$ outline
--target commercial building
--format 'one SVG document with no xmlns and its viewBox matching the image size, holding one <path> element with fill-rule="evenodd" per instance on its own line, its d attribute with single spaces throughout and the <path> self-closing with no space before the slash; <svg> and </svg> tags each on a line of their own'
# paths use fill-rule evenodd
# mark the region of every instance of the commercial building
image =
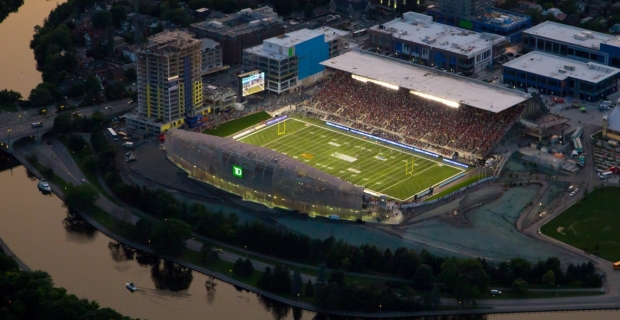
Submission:
<svg viewBox="0 0 620 320">
<path fill-rule="evenodd" d="M 223 69 L 222 58 L 222 50 L 220 44 L 217 42 L 207 38 L 200 39 L 202 43 L 201 48 L 201 75 L 205 75 L 210 73 L 219 71 Z"/>
<path fill-rule="evenodd" d="M 582 62 L 542 52 L 531 52 L 503 65 L 503 82 L 518 88 L 534 88 L 540 90 L 540 93 L 562 97 L 570 96 L 584 101 L 597 101 L 617 91 L 618 85 L 618 77 L 620 70 L 615 68 L 592 62 Z"/>
<path fill-rule="evenodd" d="M 616 106 L 609 115 L 603 116 L 603 123 L 602 136 L 604 139 L 608 139 L 618 141 L 620 141 L 620 107 Z"/>
<path fill-rule="evenodd" d="M 448 13 L 441 11 L 439 7 L 431 5 L 427 7 L 426 14 L 433 17 L 433 20 L 436 22 L 479 32 L 487 32 L 499 35 L 505 36 L 511 44 L 520 44 L 522 40 L 522 35 L 524 30 L 530 28 L 532 25 L 531 17 L 527 15 L 490 7 L 480 11 L 478 15 L 466 17 Z"/>
<path fill-rule="evenodd" d="M 236 101 L 237 97 L 235 92 L 233 89 L 224 87 L 217 87 L 210 85 L 205 85 L 203 91 L 203 100 L 205 108 L 206 108 L 204 113 L 213 113 L 223 111 L 227 109 L 234 108 L 236 105 Z"/>
<path fill-rule="evenodd" d="M 278 207 L 307 213 L 312 216 L 319 215 L 327 216 L 336 215 L 343 219 L 361 219 L 363 189 L 275 151 L 260 147 L 243 143 L 232 139 L 179 130 L 172 130 L 167 133 L 165 142 L 168 159 L 187 172 L 190 177 L 205 182 L 218 188 L 240 196 L 246 201 L 251 201 L 263 204 L 269 207 Z"/>
<path fill-rule="evenodd" d="M 137 78 L 138 100 L 137 113 L 128 114 L 126 118 L 128 128 L 142 134 L 158 134 L 173 127 L 183 124 L 185 117 L 191 117 L 203 111 L 203 98 L 201 74 L 201 41 L 193 38 L 191 34 L 181 31 L 166 31 L 147 38 L 149 42 L 137 50 Z"/>
<path fill-rule="evenodd" d="M 263 40 L 284 34 L 284 25 L 272 8 L 268 7 L 262 7 L 253 10 L 248 8 L 221 18 L 208 20 L 203 22 L 195 23 L 190 26 L 190 31 L 196 34 L 196 38 L 209 38 L 218 42 L 222 46 L 223 64 L 234 65 L 242 63 L 244 49 L 260 44 Z"/>
<path fill-rule="evenodd" d="M 369 29 L 370 44 L 380 50 L 394 54 L 402 59 L 413 61 L 424 65 L 444 69 L 449 72 L 458 73 L 469 76 L 493 65 L 493 59 L 502 54 L 505 47 L 508 43 L 505 37 L 488 33 L 480 33 L 433 22 L 431 16 L 411 12 L 403 13 L 403 17 L 386 23 L 374 26 Z"/>
<path fill-rule="evenodd" d="M 482 16 L 485 10 L 493 5 L 493 0 L 437 0 L 437 9 L 441 12 L 448 15 L 456 16 L 471 20 L 475 17 Z"/>
<path fill-rule="evenodd" d="M 350 43 L 345 39 L 349 32 L 327 27 L 323 27 L 316 30 L 302 29 L 277 37 L 264 40 L 262 45 L 249 48 L 244 51 L 244 65 L 247 70 L 257 69 L 265 72 L 266 89 L 279 94 L 300 86 L 308 86 L 315 82 L 323 76 L 324 67 L 320 63 L 330 58 L 335 57 L 347 51 Z"/>
<path fill-rule="evenodd" d="M 552 54 L 565 57 L 584 62 L 593 62 L 610 66 L 620 68 L 620 37 L 612 35 L 591 31 L 576 27 L 549 21 L 547 21 L 523 32 L 522 48 L 526 51 L 543 51 Z"/>
</svg>

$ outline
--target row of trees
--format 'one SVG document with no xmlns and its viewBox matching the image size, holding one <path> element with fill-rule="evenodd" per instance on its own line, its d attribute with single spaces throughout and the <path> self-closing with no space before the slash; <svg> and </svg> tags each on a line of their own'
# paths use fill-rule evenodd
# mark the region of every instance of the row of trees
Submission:
<svg viewBox="0 0 620 320">
<path fill-rule="evenodd" d="M 72 294 L 68 294 L 64 288 L 54 287 L 51 277 L 46 272 L 40 271 L 26 272 L 20 271 L 16 262 L 6 256 L 0 248 L 0 319 L 60 319 L 75 320 L 88 318 L 93 319 L 130 319 L 109 308 L 100 308 L 97 302 L 79 298 Z"/>
<path fill-rule="evenodd" d="M 22 0 L 0 0 L 0 23 L 11 13 L 15 12 L 23 5 L 24 1 Z"/>
</svg>

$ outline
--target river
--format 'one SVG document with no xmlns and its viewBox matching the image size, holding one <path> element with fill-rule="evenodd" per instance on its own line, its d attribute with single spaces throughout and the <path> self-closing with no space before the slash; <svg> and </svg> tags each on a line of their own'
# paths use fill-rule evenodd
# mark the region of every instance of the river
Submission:
<svg viewBox="0 0 620 320">
<path fill-rule="evenodd" d="M 26 0 L 16 13 L 11 13 L 0 25 L 0 40 L 3 45 L 0 51 L 0 70 L 2 70 L 0 80 L 0 90 L 5 89 L 13 90 L 21 93 L 24 98 L 28 97 L 31 90 L 42 81 L 40 72 L 36 70 L 36 64 L 33 51 L 29 48 L 34 32 L 35 25 L 42 25 L 44 20 L 52 9 L 58 4 L 64 3 L 64 0 L 55 1 L 39 0 Z"/>
<path fill-rule="evenodd" d="M 61 200 L 53 195 L 43 195 L 37 190 L 35 177 L 29 176 L 24 167 L 16 163 L 12 157 L 0 152 L 0 236 L 16 254 L 31 268 L 49 272 L 57 286 L 63 287 L 79 297 L 97 301 L 103 307 L 109 307 L 131 317 L 153 319 L 313 319 L 314 313 L 289 308 L 217 280 L 215 289 L 208 292 L 205 283 L 209 278 L 201 274 L 184 269 L 151 256 L 141 254 L 119 245 L 106 236 L 82 223 L 80 219 L 69 215 Z M 29 47 L 35 25 L 40 24 L 52 8 L 65 1 L 27 0 L 17 13 L 12 13 L 0 26 L 0 43 L 6 44 L 0 52 L 0 65 L 2 72 L 0 87 L 19 91 L 25 96 L 41 81 L 40 74 L 36 69 L 33 52 Z M 620 317 L 620 313 L 616 311 L 523 314 L 509 315 L 489 315 L 487 319 L 510 320 L 533 319 L 606 319 Z M 123 287 L 126 282 L 134 282 L 140 289 L 132 294 Z"/>
</svg>

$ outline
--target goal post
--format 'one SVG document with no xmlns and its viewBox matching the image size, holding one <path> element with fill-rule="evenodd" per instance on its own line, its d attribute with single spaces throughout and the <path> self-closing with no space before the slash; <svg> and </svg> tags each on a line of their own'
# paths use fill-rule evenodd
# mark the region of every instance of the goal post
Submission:
<svg viewBox="0 0 620 320">
<path fill-rule="evenodd" d="M 414 168 L 414 164 L 415 158 L 413 157 L 412 156 L 411 161 L 407 160 L 405 160 L 405 174 L 408 175 L 413 175 Z M 411 164 L 408 163 L 412 162 L 411 163 Z"/>
<path fill-rule="evenodd" d="M 277 130 L 278 136 L 285 134 L 286 127 L 285 123 L 287 122 L 283 121 L 282 122 L 278 122 L 277 126 Z"/>
</svg>

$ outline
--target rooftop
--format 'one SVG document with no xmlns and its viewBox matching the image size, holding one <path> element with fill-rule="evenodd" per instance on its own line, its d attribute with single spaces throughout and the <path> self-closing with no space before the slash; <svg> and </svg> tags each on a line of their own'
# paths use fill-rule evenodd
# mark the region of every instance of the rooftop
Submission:
<svg viewBox="0 0 620 320">
<path fill-rule="evenodd" d="M 213 49 L 217 48 L 219 45 L 219 43 L 218 42 L 208 38 L 203 38 L 199 40 L 202 42 L 201 49 L 201 51 L 204 51 L 208 49 L 212 50 Z"/>
<path fill-rule="evenodd" d="M 603 43 L 613 46 L 620 47 L 620 38 L 612 35 L 591 31 L 585 29 L 549 21 L 545 22 L 524 31 L 524 34 L 530 34 L 567 43 L 583 47 L 598 49 L 600 49 L 600 44 Z"/>
<path fill-rule="evenodd" d="M 372 79 L 395 85 L 399 87 L 423 93 L 444 99 L 459 102 L 469 106 L 497 113 L 527 100 L 529 96 L 522 92 L 488 84 L 468 78 L 458 76 L 432 69 L 389 58 L 366 52 L 356 51 L 350 51 L 344 54 L 321 63 L 322 65 Z"/>
<path fill-rule="evenodd" d="M 148 44 L 140 49 L 150 51 L 154 53 L 161 53 L 181 50 L 201 43 L 201 41 L 194 38 L 190 33 L 183 31 L 178 30 L 172 31 L 167 30 L 160 33 L 154 35 L 148 38 Z"/>
<path fill-rule="evenodd" d="M 615 107 L 610 113 L 608 117 L 608 129 L 618 132 L 620 132 L 620 109 L 619 107 Z"/>
<path fill-rule="evenodd" d="M 330 42 L 339 37 L 346 37 L 349 33 L 349 32 L 329 27 L 323 27 L 314 30 L 308 29 L 302 29 L 288 33 L 284 35 L 264 40 L 262 44 L 244 50 L 244 51 L 276 60 L 282 60 L 290 57 L 288 55 L 277 52 L 277 50 L 266 50 L 264 47 L 265 43 L 272 43 L 275 45 L 289 48 L 321 35 L 325 35 L 324 42 Z"/>
<path fill-rule="evenodd" d="M 506 39 L 504 37 L 488 33 L 481 33 L 433 22 L 431 16 L 410 12 L 403 14 L 403 18 L 396 19 L 383 24 L 372 26 L 370 30 L 388 33 L 392 33 L 395 38 L 410 42 L 424 44 L 454 53 L 470 56 L 474 56 L 477 52 L 490 49 L 495 41 L 501 41 Z"/>
<path fill-rule="evenodd" d="M 272 43 L 284 47 L 292 47 L 304 42 L 322 35 L 322 33 L 314 30 L 306 29 L 302 29 L 271 38 L 264 40 L 263 43 Z"/>
<path fill-rule="evenodd" d="M 193 27 L 206 30 L 217 33 L 226 35 L 235 36 L 241 35 L 274 23 L 281 23 L 276 12 L 269 6 L 253 9 L 255 10 L 249 8 L 243 9 L 233 14 L 229 14 L 220 18 L 196 23 L 192 25 Z"/>
<path fill-rule="evenodd" d="M 586 81 L 596 83 L 619 73 L 620 69 L 615 68 L 591 62 L 585 63 L 562 57 L 557 56 L 543 52 L 538 52 L 534 51 L 504 64 L 504 67 L 508 67 L 563 81 L 568 78 L 572 78 Z"/>
</svg>

